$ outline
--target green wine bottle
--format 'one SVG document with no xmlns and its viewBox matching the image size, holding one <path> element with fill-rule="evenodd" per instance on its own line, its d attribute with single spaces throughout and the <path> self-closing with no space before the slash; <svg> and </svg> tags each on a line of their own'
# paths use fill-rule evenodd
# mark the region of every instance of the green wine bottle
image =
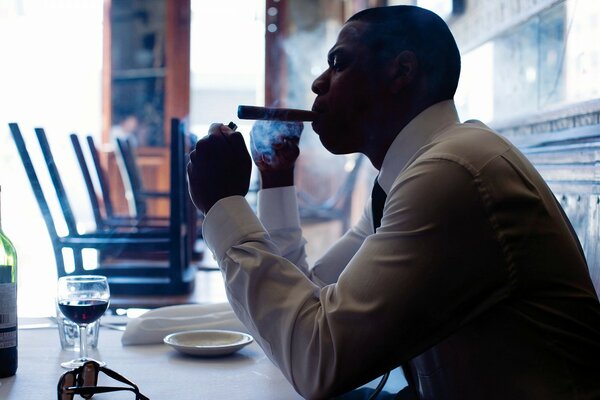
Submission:
<svg viewBox="0 0 600 400">
<path fill-rule="evenodd" d="M 11 376 L 16 373 L 18 361 L 17 350 L 17 258 L 15 249 L 11 242 L 2 230 L 1 223 L 1 213 L 0 215 L 0 378 Z"/>
</svg>

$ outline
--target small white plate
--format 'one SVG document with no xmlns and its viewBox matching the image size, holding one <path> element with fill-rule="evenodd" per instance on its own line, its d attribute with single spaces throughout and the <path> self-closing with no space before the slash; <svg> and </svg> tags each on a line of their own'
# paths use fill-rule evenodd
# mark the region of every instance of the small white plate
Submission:
<svg viewBox="0 0 600 400">
<path fill-rule="evenodd" d="M 239 350 L 245 346 L 253 342 L 252 336 L 242 332 L 223 330 L 195 330 L 189 331 L 177 332 L 166 336 L 163 341 L 178 351 L 185 354 L 200 356 L 219 356 L 231 354 Z"/>
</svg>

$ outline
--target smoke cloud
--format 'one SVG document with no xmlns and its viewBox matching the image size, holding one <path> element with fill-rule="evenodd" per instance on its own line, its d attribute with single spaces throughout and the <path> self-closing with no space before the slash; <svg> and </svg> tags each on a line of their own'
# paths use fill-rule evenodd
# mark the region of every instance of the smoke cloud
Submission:
<svg viewBox="0 0 600 400">
<path fill-rule="evenodd" d="M 303 124 L 296 122 L 295 123 L 267 120 L 255 122 L 250 133 L 252 149 L 269 160 L 274 156 L 274 148 L 283 144 L 285 140 L 289 140 L 299 142 L 303 128 Z"/>
</svg>

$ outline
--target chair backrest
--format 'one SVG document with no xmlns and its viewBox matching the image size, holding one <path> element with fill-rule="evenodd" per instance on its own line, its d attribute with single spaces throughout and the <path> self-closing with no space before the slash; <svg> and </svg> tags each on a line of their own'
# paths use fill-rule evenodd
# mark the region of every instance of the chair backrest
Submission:
<svg viewBox="0 0 600 400">
<path fill-rule="evenodd" d="M 46 198 L 25 142 L 23 136 L 17 123 L 10 123 L 9 127 L 27 176 L 31 186 L 37 203 L 39 207 L 53 246 L 58 271 L 64 271 L 65 267 L 61 247 L 59 243 L 60 239 L 56 227 L 50 207 Z"/>
<path fill-rule="evenodd" d="M 189 154 L 194 149 L 196 144 L 199 139 L 197 135 L 189 131 L 189 120 L 185 119 L 181 120 L 173 119 L 171 123 L 179 124 L 179 138 L 181 141 L 182 150 L 177 153 L 181 156 L 179 163 L 180 167 L 179 175 L 181 190 L 183 197 L 182 201 L 184 204 L 185 209 L 184 221 L 186 221 L 187 229 L 189 233 L 188 238 L 189 247 L 191 252 L 195 252 L 195 245 L 199 236 L 201 229 L 198 224 L 199 218 L 200 220 L 204 217 L 198 211 L 196 207 L 193 203 L 189 194 L 187 183 L 187 165 L 189 161 Z M 172 130 L 176 127 L 173 125 Z"/>
<path fill-rule="evenodd" d="M 183 127 L 179 119 L 173 118 L 171 122 L 170 159 L 170 235 L 174 247 L 180 250 L 177 252 L 171 252 L 171 264 L 186 266 L 191 258 L 191 244 L 187 239 L 191 233 L 186 222 L 188 220 L 187 203 L 184 190 L 185 186 L 185 151 Z M 179 271 L 171 270 L 172 279 L 181 279 L 181 275 L 186 273 L 185 268 Z M 183 229 L 189 234 L 183 238 L 181 234 Z"/>
<path fill-rule="evenodd" d="M 89 152 L 91 156 L 100 190 L 103 202 L 106 218 L 112 218 L 115 216 L 113 207 L 109 182 L 101 162 L 99 151 L 95 144 L 94 139 L 90 134 L 86 138 L 88 146 Z"/>
<path fill-rule="evenodd" d="M 77 134 L 73 133 L 69 135 L 69 136 L 79 165 L 91 205 L 94 218 L 97 228 L 101 229 L 105 227 L 105 225 L 101 210 L 101 207 L 87 162 Z"/>
<path fill-rule="evenodd" d="M 115 138 L 116 148 L 115 153 L 118 167 L 120 172 L 124 187 L 126 197 L 128 201 L 129 211 L 132 216 L 139 218 L 145 217 L 147 213 L 147 209 L 146 202 L 142 195 L 144 189 L 141 176 L 136 159 L 133 147 L 128 139 L 124 138 Z"/>
<path fill-rule="evenodd" d="M 67 236 L 76 236 L 79 234 L 77 228 L 76 218 L 69 200 L 58 169 L 54 160 L 54 157 L 50 148 L 44 128 L 35 128 L 34 130 L 52 182 L 68 231 Z M 75 271 L 80 274 L 83 270 L 83 256 L 81 250 L 73 251 L 73 256 Z M 63 265 L 62 269 L 58 269 L 59 277 L 66 273 L 64 266 L 64 259 L 61 257 Z M 62 246 L 56 243 L 55 246 Z"/>
<path fill-rule="evenodd" d="M 72 208 L 67 196 L 67 194 L 50 148 L 48 142 L 47 137 L 43 128 L 34 128 L 35 132 L 51 179 L 66 223 L 69 235 L 77 234 L 77 226 L 75 216 Z"/>
</svg>

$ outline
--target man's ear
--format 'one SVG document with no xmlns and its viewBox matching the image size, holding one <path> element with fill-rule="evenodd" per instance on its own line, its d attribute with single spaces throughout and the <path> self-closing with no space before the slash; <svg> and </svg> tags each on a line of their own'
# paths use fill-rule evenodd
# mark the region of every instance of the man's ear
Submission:
<svg viewBox="0 0 600 400">
<path fill-rule="evenodd" d="M 392 76 L 392 84 L 391 89 L 393 93 L 397 93 L 401 90 L 415 81 L 419 68 L 419 64 L 415 53 L 409 50 L 404 50 L 397 55 L 393 60 L 391 64 Z"/>
</svg>

